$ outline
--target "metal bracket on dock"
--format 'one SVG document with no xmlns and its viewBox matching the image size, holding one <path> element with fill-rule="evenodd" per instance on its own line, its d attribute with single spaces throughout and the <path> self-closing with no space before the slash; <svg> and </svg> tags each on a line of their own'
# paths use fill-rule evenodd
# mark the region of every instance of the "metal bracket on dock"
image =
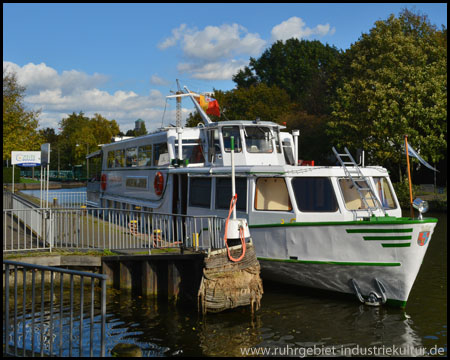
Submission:
<svg viewBox="0 0 450 360">
<path fill-rule="evenodd" d="M 379 280 L 375 278 L 374 280 L 379 292 L 379 293 L 375 290 L 371 291 L 367 297 L 363 296 L 359 287 L 357 283 L 354 279 L 351 279 L 351 283 L 354 290 L 360 302 L 366 305 L 373 306 L 379 306 L 385 304 L 387 300 L 386 294 L 386 290 L 383 284 Z"/>
</svg>

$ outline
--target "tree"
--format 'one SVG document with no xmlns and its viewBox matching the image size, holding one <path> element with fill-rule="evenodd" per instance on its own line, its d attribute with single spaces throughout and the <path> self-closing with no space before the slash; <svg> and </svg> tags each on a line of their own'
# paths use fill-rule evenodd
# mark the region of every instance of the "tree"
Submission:
<svg viewBox="0 0 450 360">
<path fill-rule="evenodd" d="M 330 113 L 329 104 L 329 98 L 333 91 L 335 76 L 339 62 L 340 53 L 334 46 L 324 45 L 319 41 L 300 40 L 293 38 L 285 41 L 277 41 L 261 55 L 260 59 L 250 58 L 249 66 L 238 72 L 233 78 L 238 88 L 248 88 L 258 83 L 263 83 L 270 87 L 275 86 L 286 91 L 292 101 L 300 105 L 303 110 L 311 114 L 326 114 Z"/>
<path fill-rule="evenodd" d="M 26 110 L 23 101 L 26 88 L 19 85 L 15 73 L 8 71 L 3 70 L 3 159 L 10 159 L 11 155 L 11 151 L 25 151 L 40 150 L 40 145 L 43 141 L 37 130 L 39 123 L 38 118 L 41 111 Z"/>
<path fill-rule="evenodd" d="M 245 88 L 241 88 L 225 91 L 215 90 L 214 97 L 218 102 L 221 110 L 225 112 L 226 119 L 235 120 L 254 120 L 258 118 L 262 121 L 272 121 L 277 122 L 282 115 L 290 110 L 291 106 L 291 102 L 287 92 L 275 86 L 270 87 L 265 84 L 258 84 Z M 187 126 L 194 126 L 201 121 L 199 114 L 189 115 L 187 122 Z"/>
<path fill-rule="evenodd" d="M 61 157 L 65 166 L 72 165 L 81 164 L 85 162 L 85 158 L 87 154 L 99 150 L 98 145 L 103 144 L 110 143 L 112 137 L 118 135 L 120 131 L 118 124 L 115 120 L 108 120 L 99 114 L 94 114 L 93 118 L 86 117 L 82 111 L 78 115 L 75 112 L 60 121 L 61 132 L 60 137 Z"/>
<path fill-rule="evenodd" d="M 436 162 L 444 157 L 447 146 L 446 140 L 447 124 L 447 74 L 446 31 L 438 31 L 435 26 L 431 25 L 425 15 L 414 14 L 408 10 L 403 10 L 397 19 L 393 14 L 386 21 L 377 21 L 368 34 L 363 34 L 359 40 L 348 49 L 344 55 L 343 81 L 337 92 L 333 107 L 332 120 L 329 124 L 328 132 L 338 146 L 346 146 L 354 150 L 360 148 L 365 149 L 370 161 L 378 163 L 392 169 L 393 163 L 398 165 L 405 160 L 402 148 L 404 134 L 409 134 L 409 141 L 426 161 Z"/>
</svg>

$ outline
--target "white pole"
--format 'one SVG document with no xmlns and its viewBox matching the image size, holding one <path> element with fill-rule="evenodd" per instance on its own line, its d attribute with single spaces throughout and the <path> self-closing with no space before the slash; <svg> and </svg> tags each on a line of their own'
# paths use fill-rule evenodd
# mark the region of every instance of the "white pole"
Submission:
<svg viewBox="0 0 450 360">
<path fill-rule="evenodd" d="M 47 164 L 47 189 L 46 196 L 47 206 L 46 206 L 48 209 L 48 200 L 49 184 L 49 164 Z"/>
<path fill-rule="evenodd" d="M 293 130 L 292 133 L 294 140 L 294 166 L 298 166 L 298 139 L 300 131 L 298 130 Z"/>
<path fill-rule="evenodd" d="M 183 129 L 180 127 L 177 128 L 178 138 L 178 158 L 181 162 L 182 158 L 182 135 Z"/>
<path fill-rule="evenodd" d="M 40 167 L 40 208 L 42 208 L 42 201 L 43 193 L 42 195 L 43 187 L 43 175 L 42 164 Z"/>
<path fill-rule="evenodd" d="M 236 195 L 235 184 L 235 172 L 234 153 L 234 136 L 231 136 L 231 160 L 232 180 L 231 178 L 232 184 L 232 196 L 234 199 L 235 193 Z M 233 218 L 235 221 L 236 217 L 236 206 L 234 206 L 233 211 Z"/>
<path fill-rule="evenodd" d="M 14 195 L 14 178 L 15 166 L 13 163 L 13 166 L 12 171 L 13 169 L 12 176 L 12 192 Z"/>
</svg>

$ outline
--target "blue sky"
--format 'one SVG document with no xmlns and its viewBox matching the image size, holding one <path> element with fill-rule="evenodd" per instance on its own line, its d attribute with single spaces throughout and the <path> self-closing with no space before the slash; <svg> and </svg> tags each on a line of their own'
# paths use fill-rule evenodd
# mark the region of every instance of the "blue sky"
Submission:
<svg viewBox="0 0 450 360">
<path fill-rule="evenodd" d="M 250 57 L 257 58 L 276 41 L 294 37 L 310 40 L 318 40 L 344 50 L 359 39 L 362 33 L 368 33 L 377 20 L 385 20 L 392 14 L 397 15 L 405 7 L 428 15 L 432 24 L 447 26 L 447 5 L 443 3 L 335 4 L 236 4 L 3 4 L 3 66 L 16 72 L 19 82 L 27 88 L 25 102 L 30 109 L 41 109 L 40 126 L 58 128 L 58 122 L 69 114 L 82 111 L 89 116 L 99 113 L 109 119 L 116 119 L 124 132 L 134 127 L 134 121 L 139 118 L 144 120 L 149 131 L 160 126 L 169 90 L 176 90 L 176 79 L 194 91 L 230 90 L 234 87 L 232 75 L 248 64 Z M 169 100 L 164 123 L 174 123 L 175 101 Z M 192 110 L 192 104 L 187 99 L 183 103 L 183 120 Z"/>
</svg>

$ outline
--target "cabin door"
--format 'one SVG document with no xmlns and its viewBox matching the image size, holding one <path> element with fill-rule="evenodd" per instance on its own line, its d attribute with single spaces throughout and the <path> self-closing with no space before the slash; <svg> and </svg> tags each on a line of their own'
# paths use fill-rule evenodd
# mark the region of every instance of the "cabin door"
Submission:
<svg viewBox="0 0 450 360">
<path fill-rule="evenodd" d="M 173 177 L 174 189 L 173 194 L 173 198 L 172 213 L 176 214 L 185 215 L 187 214 L 187 174 L 174 174 Z"/>
<path fill-rule="evenodd" d="M 187 211 L 187 174 L 173 174 L 173 197 L 172 212 L 173 214 L 186 215 Z M 185 217 L 181 216 L 177 216 L 175 220 L 176 224 L 175 231 L 176 237 L 176 241 L 183 243 L 186 235 L 185 232 Z"/>
</svg>

